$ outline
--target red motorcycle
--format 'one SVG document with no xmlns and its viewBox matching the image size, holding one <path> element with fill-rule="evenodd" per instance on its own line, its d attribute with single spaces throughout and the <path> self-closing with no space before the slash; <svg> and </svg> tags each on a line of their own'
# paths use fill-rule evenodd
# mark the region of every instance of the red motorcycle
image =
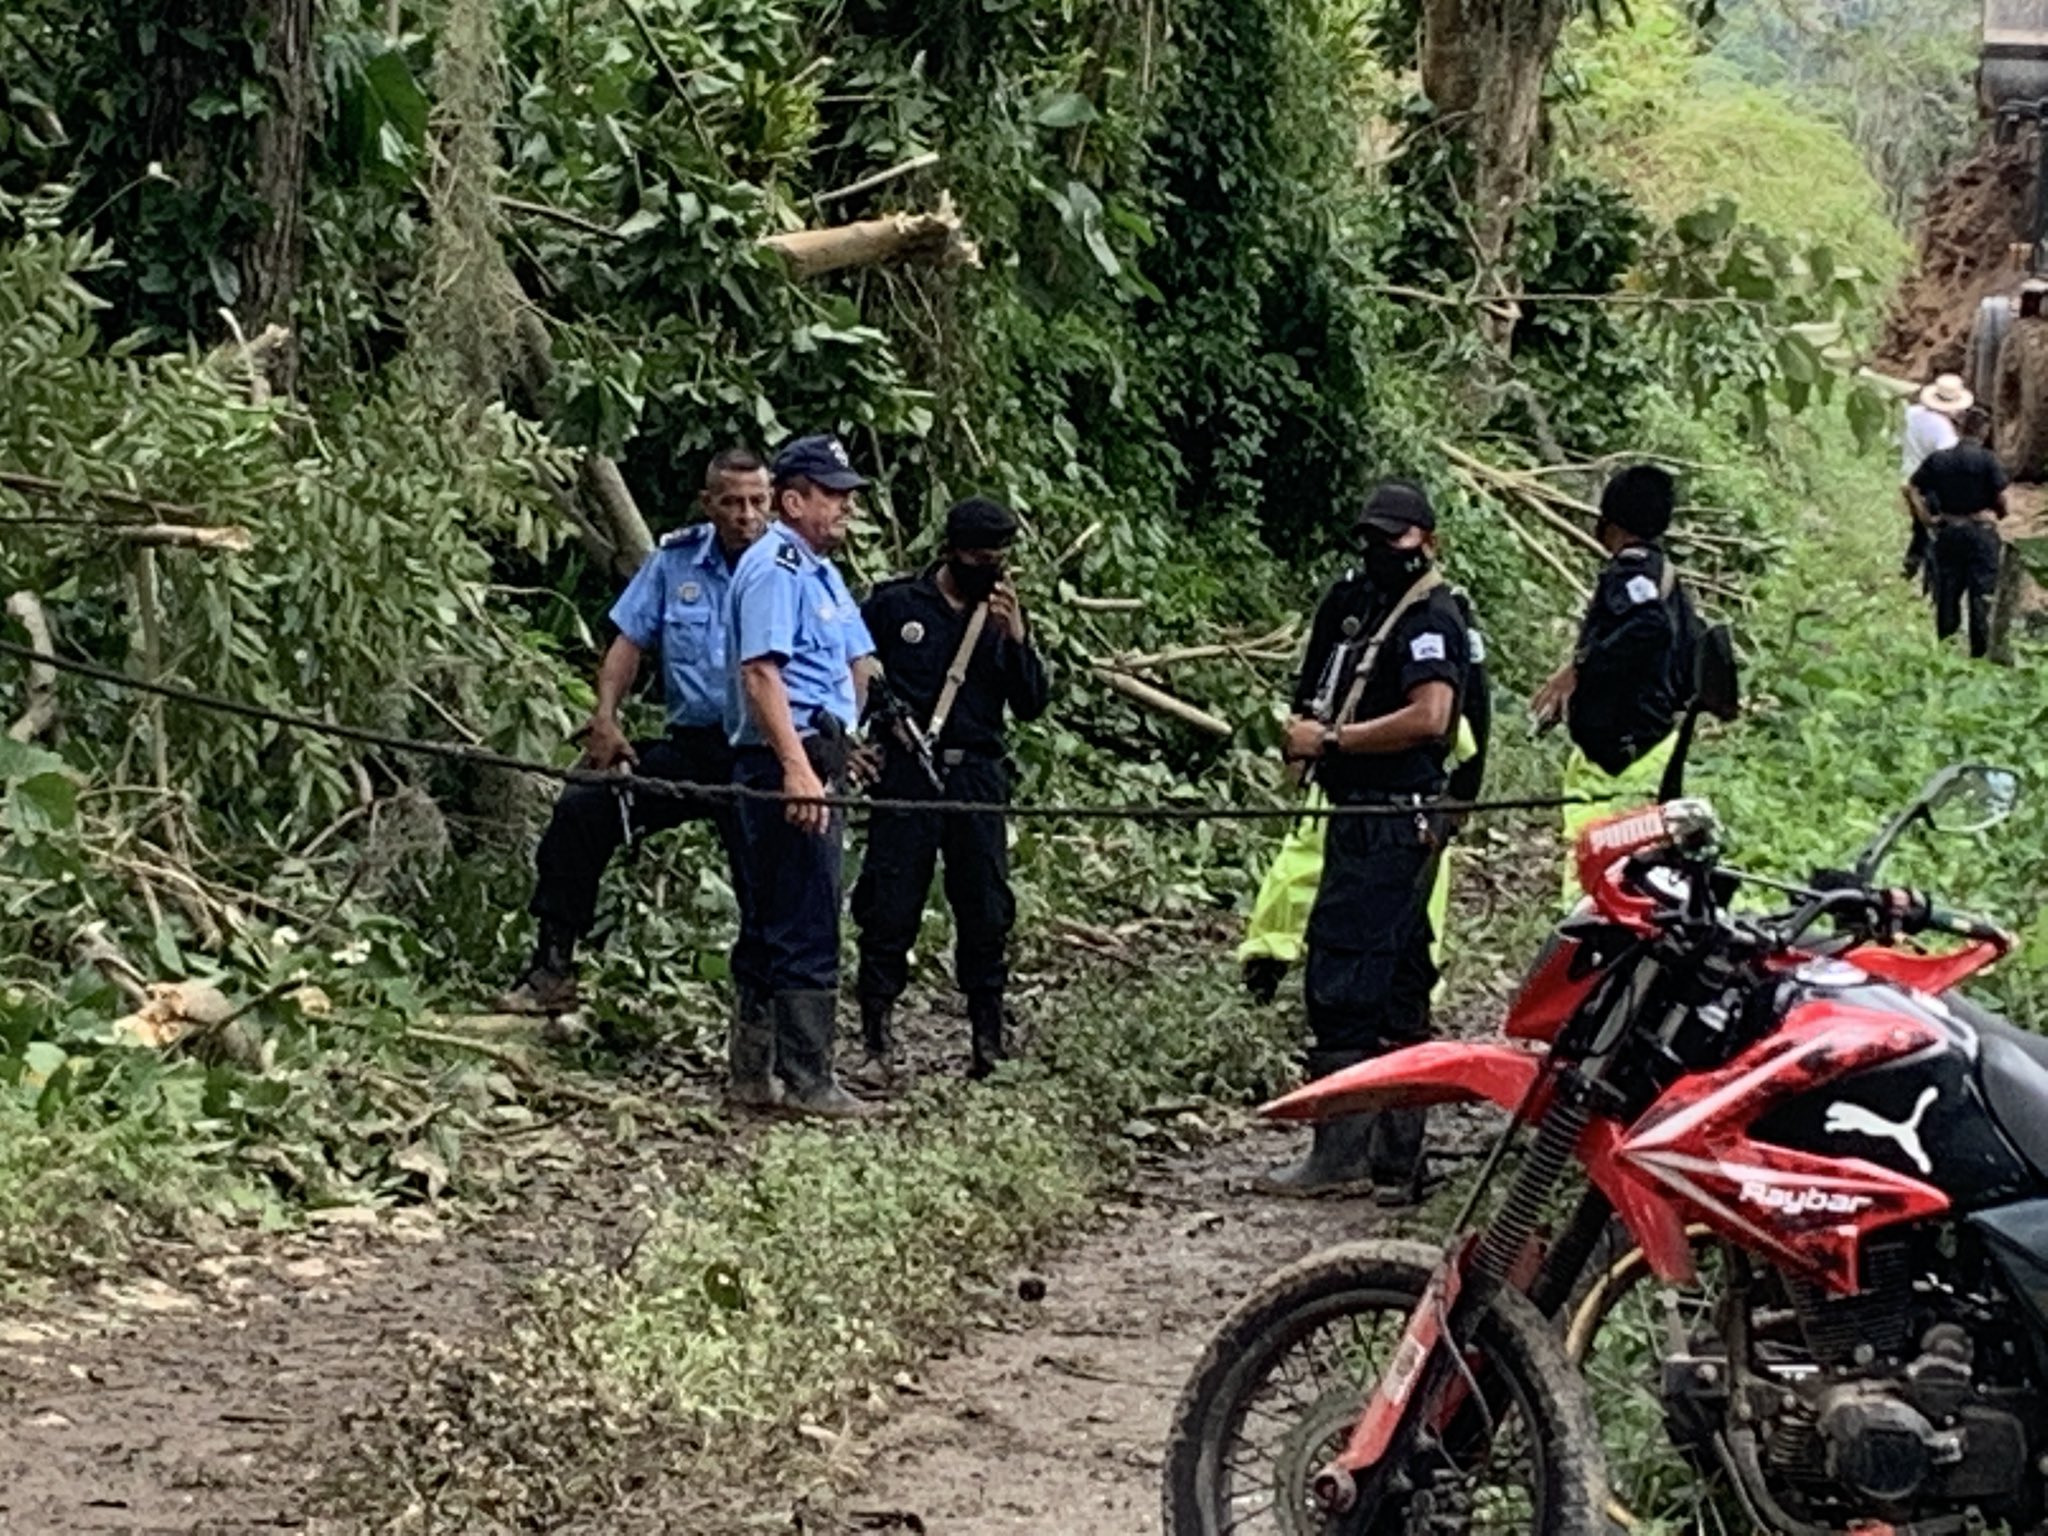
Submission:
<svg viewBox="0 0 2048 1536">
<path fill-rule="evenodd" d="M 1884 858 L 1908 826 L 1983 831 L 2009 815 L 2018 785 L 2010 774 L 1968 767 L 1941 774 L 1849 870 L 1791 886 L 1726 868 L 1712 810 L 1682 799 L 1591 827 L 1576 850 L 1586 903 L 1552 936 L 1513 1007 L 1501 1042 L 1428 1042 L 1314 1083 L 1266 1108 L 1272 1119 L 1310 1122 L 1398 1106 L 1490 1101 L 1510 1114 L 1444 1249 L 1390 1240 L 1343 1245 L 1284 1271 L 1238 1308 L 1210 1348 L 1180 1403 L 1166 1465 L 1165 1526 L 1176 1535 L 1502 1531 L 1571 1536 L 1614 1528 L 1596 1411 L 1555 1327 L 1618 1222 L 1658 1281 L 1708 1290 L 1704 1324 L 1673 1324 L 1658 1347 L 1662 1426 L 1698 1473 L 1723 1483 L 1755 1529 L 1791 1536 L 1959 1536 L 2001 1521 L 2017 1532 L 2048 1528 L 2048 1041 L 1987 1014 L 1951 990 L 2013 947 L 1999 928 L 1876 883 Z M 1731 909 L 1743 887 L 1789 896 L 1792 909 L 1766 918 Z M 1932 933 L 1962 939 L 1963 948 L 1928 954 L 1909 942 Z M 1706 1278 L 1695 1264 L 1704 1232 L 1716 1254 Z"/>
</svg>

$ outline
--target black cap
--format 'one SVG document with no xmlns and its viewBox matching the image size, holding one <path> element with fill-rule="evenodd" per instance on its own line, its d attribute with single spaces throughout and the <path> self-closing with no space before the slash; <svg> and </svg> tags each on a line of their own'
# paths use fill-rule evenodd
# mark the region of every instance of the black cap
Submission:
<svg viewBox="0 0 2048 1536">
<path fill-rule="evenodd" d="M 1005 548 L 1013 542 L 1019 530 L 1019 523 L 1014 513 L 1002 504 L 986 498 L 970 498 L 953 505 L 947 513 L 945 534 L 947 546 L 955 550 L 977 550 Z"/>
<path fill-rule="evenodd" d="M 1603 520 L 1640 539 L 1653 540 L 1663 537 L 1672 523 L 1676 504 L 1675 481 L 1670 473 L 1655 465 L 1640 464 L 1621 469 L 1602 491 L 1600 514 Z"/>
<path fill-rule="evenodd" d="M 1359 531 L 1370 530 L 1398 537 L 1414 527 L 1432 533 L 1436 527 L 1435 514 L 1426 492 L 1412 481 L 1392 480 L 1380 484 L 1371 492 L 1356 518 L 1354 526 Z"/>
<path fill-rule="evenodd" d="M 779 484 L 799 476 L 833 491 L 854 491 L 865 487 L 870 483 L 853 468 L 847 451 L 836 436 L 814 435 L 796 439 L 785 445 L 775 457 L 772 467 L 772 477 Z"/>
</svg>

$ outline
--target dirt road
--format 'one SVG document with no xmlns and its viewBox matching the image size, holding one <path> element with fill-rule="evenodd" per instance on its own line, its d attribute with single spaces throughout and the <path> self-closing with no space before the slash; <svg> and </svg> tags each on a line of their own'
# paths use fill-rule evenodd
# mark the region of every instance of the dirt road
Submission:
<svg viewBox="0 0 2048 1536">
<path fill-rule="evenodd" d="M 1257 1173 L 1296 1154 L 1301 1134 L 1257 1130 L 1197 1158 L 1155 1166 L 1105 1215 L 1101 1230 L 1032 1277 L 1044 1280 L 1044 1300 L 1007 1299 L 955 1349 L 936 1357 L 910 1382 L 899 1409 L 857 1453 L 867 1464 L 865 1487 L 841 1512 L 840 1530 L 925 1532 L 940 1536 L 1155 1536 L 1160 1528 L 1160 1470 L 1169 1423 L 1182 1386 L 1214 1329 L 1247 1291 L 1273 1271 L 1321 1246 L 1404 1229 L 1433 1235 L 1441 1224 L 1436 1207 L 1395 1220 L 1365 1200 L 1299 1205 L 1258 1196 L 1249 1187 Z M 1438 1112 L 1436 1135 L 1453 1148 L 1474 1149 L 1485 1119 L 1476 1111 Z"/>
<path fill-rule="evenodd" d="M 347 1454 L 352 1423 L 390 1399 L 422 1351 L 471 1342 L 499 1326 L 519 1287 L 561 1242 L 549 1218 L 460 1232 L 415 1212 L 372 1225 L 338 1224 L 242 1253 L 159 1252 L 160 1279 L 135 1280 L 11 1319 L 0 1331 L 0 1532 L 240 1535 L 284 1529 L 357 1530 L 346 1514 L 318 1509 L 319 1474 Z M 1293 1154 L 1299 1136 L 1256 1130 L 1197 1155 L 1152 1162 L 1090 1235 L 1028 1278 L 1044 1282 L 1041 1301 L 1012 1292 L 989 1301 L 960 1342 L 899 1381 L 894 1409 L 846 1454 L 865 1474 L 825 1528 L 990 1535 L 1013 1532 L 1132 1536 L 1157 1531 L 1158 1469 L 1172 1404 L 1209 1331 L 1258 1278 L 1320 1245 L 1386 1228 L 1385 1216 L 1363 1200 L 1302 1207 L 1257 1197 L 1248 1187 L 1256 1172 Z"/>
</svg>

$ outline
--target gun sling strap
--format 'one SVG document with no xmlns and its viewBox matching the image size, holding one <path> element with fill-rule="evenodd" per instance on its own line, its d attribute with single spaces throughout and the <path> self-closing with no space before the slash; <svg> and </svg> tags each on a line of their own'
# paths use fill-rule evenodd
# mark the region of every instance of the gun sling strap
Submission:
<svg viewBox="0 0 2048 1536">
<path fill-rule="evenodd" d="M 1401 619 L 1446 583 L 1438 570 L 1432 568 L 1417 580 L 1400 599 L 1370 638 L 1339 711 L 1334 715 L 1332 723 L 1337 726 L 1352 723 L 1364 693 L 1373 675 L 1382 651 Z"/>
<path fill-rule="evenodd" d="M 989 606 L 984 602 L 977 605 L 970 617 L 964 635 L 948 669 L 944 685 L 925 730 L 926 737 L 936 749 L 966 677 L 972 658 L 987 624 Z"/>
</svg>

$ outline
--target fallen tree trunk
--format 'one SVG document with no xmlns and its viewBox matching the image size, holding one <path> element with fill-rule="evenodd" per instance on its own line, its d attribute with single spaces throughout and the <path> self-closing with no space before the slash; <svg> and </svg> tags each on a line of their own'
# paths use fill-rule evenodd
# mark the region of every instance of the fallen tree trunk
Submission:
<svg viewBox="0 0 2048 1536">
<path fill-rule="evenodd" d="M 792 278 L 807 279 L 843 269 L 913 262 L 929 263 L 945 268 L 981 265 L 979 247 L 964 235 L 962 222 L 949 197 L 943 195 L 937 211 L 921 214 L 901 214 L 822 229 L 797 231 L 768 237 L 759 242 L 761 247 L 775 252 L 785 260 Z"/>
</svg>

